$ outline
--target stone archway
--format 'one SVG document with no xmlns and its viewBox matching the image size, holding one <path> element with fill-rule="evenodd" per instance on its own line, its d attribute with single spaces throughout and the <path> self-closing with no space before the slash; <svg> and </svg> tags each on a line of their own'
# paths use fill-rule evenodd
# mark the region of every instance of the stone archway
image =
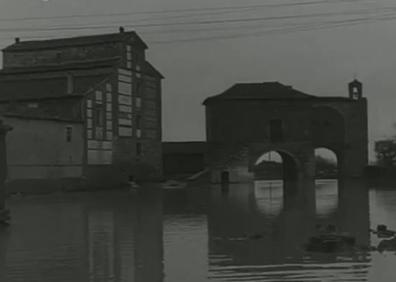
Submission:
<svg viewBox="0 0 396 282">
<path fill-rule="evenodd" d="M 251 169 L 253 173 L 255 178 L 257 178 L 258 170 L 260 167 L 265 170 L 264 165 L 267 165 L 267 169 L 270 169 L 271 165 L 272 167 L 276 166 L 276 162 L 270 159 L 266 160 L 265 156 L 270 155 L 271 157 L 271 153 L 276 153 L 281 164 L 280 165 L 278 159 L 278 163 L 281 170 L 281 174 L 280 178 L 285 181 L 294 181 L 298 180 L 299 176 L 299 172 L 300 166 L 298 159 L 289 152 L 284 150 L 280 150 L 272 149 L 274 150 L 269 150 L 263 153 L 255 160 L 254 159 L 254 164 Z M 275 172 L 270 175 L 270 178 L 274 178 L 274 176 L 280 176 Z"/>
</svg>

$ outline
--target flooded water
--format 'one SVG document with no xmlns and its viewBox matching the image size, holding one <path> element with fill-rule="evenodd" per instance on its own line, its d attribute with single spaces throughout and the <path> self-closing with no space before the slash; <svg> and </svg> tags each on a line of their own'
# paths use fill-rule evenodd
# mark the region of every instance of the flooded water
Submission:
<svg viewBox="0 0 396 282">
<path fill-rule="evenodd" d="M 380 239 L 369 233 L 369 228 L 382 223 L 396 230 L 396 190 L 370 189 L 362 182 L 319 181 L 314 185 L 305 184 L 299 187 L 279 182 L 232 185 L 225 187 L 214 186 L 167 190 L 148 189 L 140 193 L 123 191 L 59 194 L 39 196 L 13 196 L 7 202 L 12 214 L 12 223 L 10 227 L 0 229 L 0 281 L 13 282 L 19 281 L 40 282 L 134 281 L 139 282 L 277 281 L 396 281 L 396 244 L 392 240 Z M 346 232 L 357 239 L 353 248 L 329 252 L 307 251 L 305 247 L 309 238 L 317 232 L 318 225 L 325 226 L 333 223 L 340 232 Z"/>
</svg>

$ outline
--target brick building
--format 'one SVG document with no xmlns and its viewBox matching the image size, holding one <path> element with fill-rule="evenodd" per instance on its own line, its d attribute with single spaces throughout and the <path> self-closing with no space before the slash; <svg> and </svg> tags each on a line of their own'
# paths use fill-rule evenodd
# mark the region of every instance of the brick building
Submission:
<svg viewBox="0 0 396 282">
<path fill-rule="evenodd" d="M 362 92 L 362 85 L 359 81 L 355 80 L 348 85 L 349 97 L 320 97 L 304 93 L 289 86 L 276 82 L 252 83 L 239 83 L 235 85 L 218 95 L 207 98 L 204 102 L 206 109 L 206 125 L 208 148 L 208 163 L 211 170 L 211 182 L 229 181 L 233 182 L 248 181 L 253 179 L 257 171 L 257 161 L 265 154 L 272 151 L 276 152 L 282 157 L 283 167 L 283 176 L 284 180 L 313 179 L 315 172 L 315 159 L 314 150 L 318 148 L 325 148 L 334 152 L 337 158 L 339 178 L 361 177 L 368 162 L 367 111 L 367 101 Z"/>
<path fill-rule="evenodd" d="M 118 33 L 38 41 L 22 41 L 17 38 L 13 44 L 3 49 L 3 68 L 0 72 L 0 113 L 5 121 L 15 128 L 8 136 L 9 179 L 13 181 L 26 180 L 49 181 L 53 184 L 72 179 L 83 180 L 90 186 L 113 185 L 124 181 L 130 177 L 137 179 L 158 179 L 162 176 L 161 129 L 161 81 L 163 77 L 146 59 L 147 44 L 134 32 L 128 32 L 121 28 Z"/>
</svg>

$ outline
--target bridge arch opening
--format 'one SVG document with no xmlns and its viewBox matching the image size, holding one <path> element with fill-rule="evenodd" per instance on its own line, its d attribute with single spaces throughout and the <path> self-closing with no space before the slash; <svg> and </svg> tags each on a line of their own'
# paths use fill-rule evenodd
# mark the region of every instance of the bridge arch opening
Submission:
<svg viewBox="0 0 396 282">
<path fill-rule="evenodd" d="M 339 173 L 339 163 L 338 158 L 336 152 L 326 147 L 319 147 L 315 149 L 315 178 L 318 179 L 338 179 Z"/>
<path fill-rule="evenodd" d="M 336 152 L 328 148 L 324 147 L 320 147 L 315 149 L 315 185 L 316 187 L 315 192 L 316 212 L 319 217 L 323 217 L 328 216 L 332 214 L 337 210 L 338 206 L 338 190 L 339 164 L 338 157 Z"/>
<path fill-rule="evenodd" d="M 256 205 L 259 211 L 274 216 L 280 213 L 283 208 L 289 201 L 296 192 L 297 186 L 292 184 L 297 183 L 299 172 L 299 164 L 296 158 L 290 153 L 283 151 L 274 150 L 265 153 L 258 157 L 255 162 L 253 171 L 255 180 L 254 185 L 254 190 Z"/>
<path fill-rule="evenodd" d="M 255 180 L 273 180 L 294 181 L 298 179 L 298 165 L 297 161 L 294 156 L 286 152 L 282 151 L 278 151 L 273 150 L 263 154 L 255 161 L 253 171 Z"/>
</svg>

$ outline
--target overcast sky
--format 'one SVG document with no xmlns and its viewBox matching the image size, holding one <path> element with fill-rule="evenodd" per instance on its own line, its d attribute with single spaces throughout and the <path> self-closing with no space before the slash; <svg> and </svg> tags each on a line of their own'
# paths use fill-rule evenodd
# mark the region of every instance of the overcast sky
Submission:
<svg viewBox="0 0 396 282">
<path fill-rule="evenodd" d="M 12 43 L 17 35 L 23 39 L 80 35 L 114 31 L 120 25 L 136 30 L 149 45 L 148 58 L 166 77 L 163 84 L 163 140 L 205 140 L 204 109 L 201 103 L 205 97 L 219 93 L 237 82 L 279 81 L 307 93 L 322 96 L 347 96 L 347 83 L 355 77 L 364 82 L 364 94 L 369 100 L 370 141 L 396 134 L 393 125 L 396 121 L 395 107 L 396 103 L 396 2 L 387 0 L 282 0 L 240 1 L 233 0 L 0 0 L 0 46 L 4 47 Z M 78 29 L 86 26 L 97 26 L 92 29 Z M 81 17 L 68 17 L 78 15 L 92 15 Z M 65 27 L 74 29 L 64 31 Z"/>
</svg>

